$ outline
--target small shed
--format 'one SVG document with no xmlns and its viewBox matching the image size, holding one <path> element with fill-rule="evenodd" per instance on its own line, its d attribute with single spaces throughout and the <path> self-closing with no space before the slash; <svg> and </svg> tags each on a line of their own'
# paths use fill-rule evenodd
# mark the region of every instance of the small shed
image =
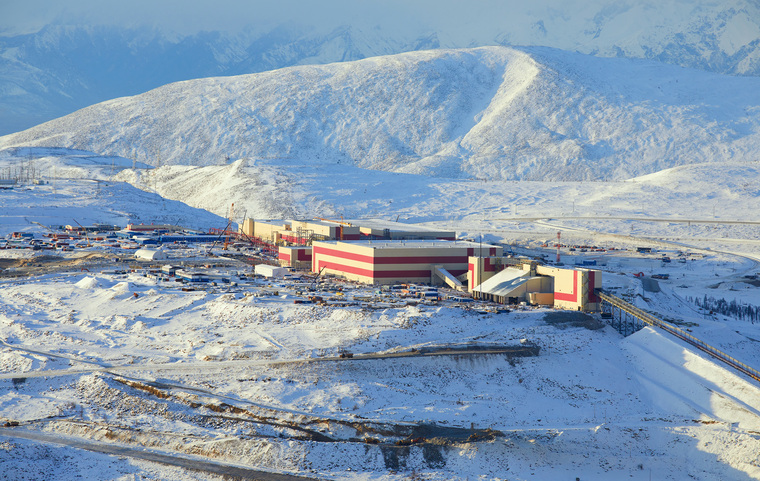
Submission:
<svg viewBox="0 0 760 481">
<path fill-rule="evenodd" d="M 254 274 L 269 278 L 276 277 L 283 277 L 288 274 L 288 270 L 282 267 L 269 265 L 265 264 L 256 264 Z"/>
<path fill-rule="evenodd" d="M 171 276 L 175 276 L 177 271 L 181 269 L 181 267 L 167 264 L 167 265 L 162 266 L 161 271 L 165 274 Z"/>
<path fill-rule="evenodd" d="M 209 278 L 207 274 L 201 272 L 189 271 L 180 269 L 175 272 L 175 276 L 178 278 L 188 282 L 209 282 Z"/>
</svg>

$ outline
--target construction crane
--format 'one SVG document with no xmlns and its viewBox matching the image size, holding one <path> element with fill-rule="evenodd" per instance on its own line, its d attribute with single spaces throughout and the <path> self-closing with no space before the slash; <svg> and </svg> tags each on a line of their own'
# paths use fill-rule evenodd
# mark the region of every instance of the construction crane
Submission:
<svg viewBox="0 0 760 481">
<path fill-rule="evenodd" d="M 234 209 L 234 203 L 231 203 L 230 207 L 228 212 L 227 219 L 230 223 L 230 225 L 233 221 Z"/>
<path fill-rule="evenodd" d="M 310 288 L 313 288 L 317 282 L 317 281 L 323 272 L 326 268 L 326 266 L 322 266 L 319 271 L 315 277 L 310 285 Z"/>
<path fill-rule="evenodd" d="M 75 219 L 73 219 L 76 224 L 83 230 L 86 239 L 87 245 L 87 247 L 91 247 L 91 243 L 90 243 L 88 234 L 86 229 Z"/>
<path fill-rule="evenodd" d="M 343 240 L 344 236 L 343 235 L 343 230 L 342 226 L 352 226 L 351 222 L 346 222 L 343 220 L 343 216 L 341 215 L 341 219 L 340 221 L 317 217 L 316 219 L 319 220 L 327 222 L 335 223 L 340 225 L 340 240 Z"/>
<path fill-rule="evenodd" d="M 226 233 L 228 236 L 228 229 L 231 225 L 231 221 L 228 221 L 228 223 L 226 227 L 219 233 L 219 235 L 215 241 L 214 241 L 210 247 L 208 247 L 206 251 L 207 255 L 211 254 L 211 251 Z M 227 250 L 228 245 L 228 241 L 225 241 L 224 248 L 224 250 Z"/>
<path fill-rule="evenodd" d="M 238 224 L 238 228 L 237 230 L 238 234 L 238 238 L 241 236 L 248 238 L 244 231 L 245 224 L 247 213 L 247 209 L 245 209 L 242 217 L 242 221 Z"/>
<path fill-rule="evenodd" d="M 228 223 L 226 229 L 225 227 L 225 232 L 226 236 L 224 245 L 223 250 L 227 250 L 230 242 L 230 237 L 229 232 L 228 230 L 233 223 L 234 211 L 234 203 L 235 202 L 231 203 L 228 215 Z"/>
</svg>

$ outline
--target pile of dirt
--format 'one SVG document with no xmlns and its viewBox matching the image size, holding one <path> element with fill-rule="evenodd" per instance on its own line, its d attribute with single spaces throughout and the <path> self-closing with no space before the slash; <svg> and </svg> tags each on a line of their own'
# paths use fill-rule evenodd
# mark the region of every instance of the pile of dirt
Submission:
<svg viewBox="0 0 760 481">
<path fill-rule="evenodd" d="M 546 314 L 543 319 L 548 324 L 553 325 L 561 329 L 569 327 L 582 327 L 591 330 L 597 330 L 603 328 L 605 324 L 600 320 L 583 312 L 575 311 L 553 311 Z"/>
<path fill-rule="evenodd" d="M 24 259 L 0 259 L 0 270 L 18 267 Z"/>
<path fill-rule="evenodd" d="M 17 259 L 18 263 L 16 267 L 25 267 L 34 266 L 38 264 L 45 264 L 61 262 L 63 259 L 62 257 L 50 255 L 39 255 L 41 256 L 30 257 L 32 258 Z"/>
<path fill-rule="evenodd" d="M 90 265 L 105 261 L 108 261 L 115 257 L 113 254 L 98 252 L 89 252 L 91 253 L 79 254 L 71 256 L 63 256 L 44 254 L 28 258 L 6 259 L 0 259 L 0 276 L 11 277 L 42 274 L 80 268 L 85 265 Z"/>
</svg>

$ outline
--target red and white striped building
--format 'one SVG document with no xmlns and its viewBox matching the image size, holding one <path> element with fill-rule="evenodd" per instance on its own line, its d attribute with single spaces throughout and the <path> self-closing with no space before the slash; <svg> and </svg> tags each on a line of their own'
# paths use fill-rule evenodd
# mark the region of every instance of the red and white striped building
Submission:
<svg viewBox="0 0 760 481">
<path fill-rule="evenodd" d="M 280 265 L 285 266 L 292 267 L 299 270 L 304 269 L 310 269 L 312 264 L 312 246 L 278 246 L 278 258 Z"/>
<path fill-rule="evenodd" d="M 587 311 L 601 311 L 601 300 L 596 294 L 596 289 L 602 289 L 602 274 L 600 270 L 581 268 L 561 268 L 546 266 L 537 266 L 536 273 L 543 276 L 551 276 L 554 280 L 554 306 L 565 309 Z"/>
<path fill-rule="evenodd" d="M 476 297 L 503 303 L 522 301 L 540 304 L 549 304 L 562 309 L 589 311 L 598 311 L 601 307 L 601 300 L 596 294 L 596 289 L 602 288 L 602 273 L 598 270 L 583 268 L 564 268 L 540 265 L 534 262 L 526 262 L 515 259 L 496 257 L 473 257 L 469 259 L 468 289 Z M 538 297 L 542 298 L 542 302 L 533 302 Z"/>
<path fill-rule="evenodd" d="M 312 246 L 312 271 L 336 275 L 348 279 L 370 284 L 423 283 L 437 283 L 434 272 L 435 268 L 439 267 L 456 277 L 468 273 L 468 257 L 473 256 L 501 256 L 502 247 L 465 241 L 423 240 L 411 241 L 398 241 L 314 242 Z"/>
</svg>

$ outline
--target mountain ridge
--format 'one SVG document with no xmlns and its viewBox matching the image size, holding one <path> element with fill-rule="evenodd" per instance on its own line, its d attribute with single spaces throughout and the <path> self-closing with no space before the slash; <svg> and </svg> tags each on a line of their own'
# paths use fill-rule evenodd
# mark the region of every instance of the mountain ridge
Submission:
<svg viewBox="0 0 760 481">
<path fill-rule="evenodd" d="M 557 3 L 539 0 L 526 7 L 507 2 L 473 5 L 471 9 L 457 5 L 428 10 L 422 4 L 409 6 L 407 15 L 391 15 L 391 10 L 349 19 L 334 15 L 328 20 L 310 18 L 304 14 L 292 21 L 227 31 L 207 30 L 179 33 L 138 22 L 129 27 L 110 24 L 54 23 L 46 25 L 34 33 L 12 34 L 13 28 L 0 35 L 0 106 L 0 134 L 16 132 L 98 102 L 129 95 L 135 95 L 172 82 L 221 75 L 240 75 L 299 65 L 332 63 L 434 48 L 467 48 L 481 46 L 545 46 L 603 57 L 644 58 L 670 64 L 733 75 L 760 76 L 760 6 L 748 0 L 729 0 L 717 3 L 680 1 L 670 2 L 612 2 L 605 0 Z"/>
<path fill-rule="evenodd" d="M 103 102 L 20 133 L 0 138 L 0 146 L 57 146 L 131 158 L 152 165 L 217 165 L 241 158 L 269 158 L 326 164 L 345 163 L 361 168 L 442 177 L 505 180 L 619 180 L 689 163 L 755 161 L 760 139 L 760 79 L 719 75 L 637 60 L 600 58 L 545 48 L 484 47 L 471 49 L 421 51 L 349 62 L 294 67 L 235 77 L 219 77 L 172 83 L 140 95 Z"/>
</svg>

